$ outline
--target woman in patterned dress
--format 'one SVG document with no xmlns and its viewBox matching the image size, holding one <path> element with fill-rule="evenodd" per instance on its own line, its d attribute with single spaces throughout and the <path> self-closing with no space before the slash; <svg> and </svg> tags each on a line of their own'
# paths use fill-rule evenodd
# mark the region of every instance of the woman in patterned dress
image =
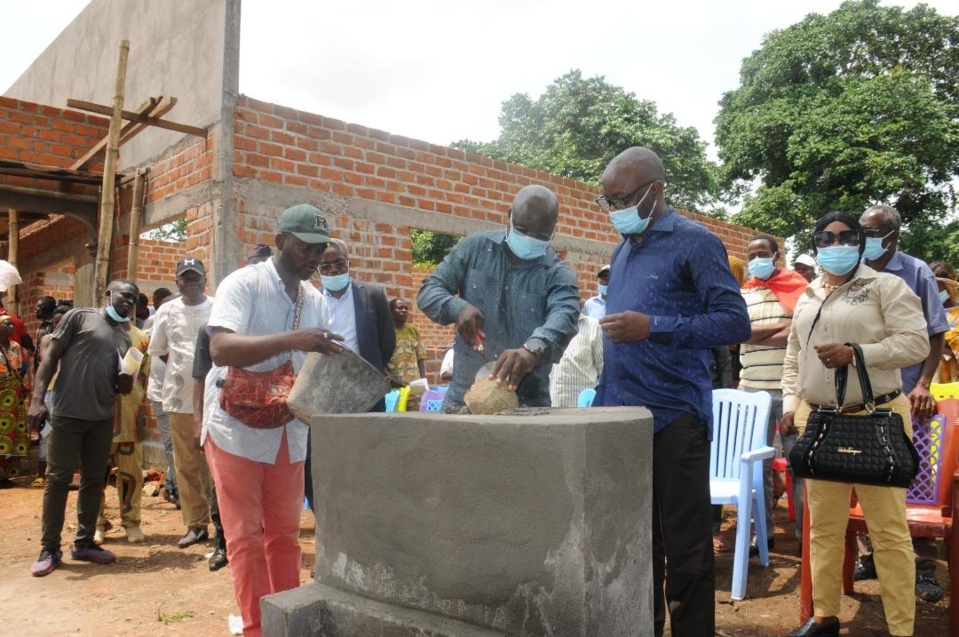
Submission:
<svg viewBox="0 0 959 637">
<path fill-rule="evenodd" d="M 15 328 L 10 315 L 0 315 L 0 488 L 11 486 L 11 479 L 20 475 L 20 458 L 28 455 L 29 439 L 23 406 L 23 385 L 20 371 L 23 358 L 19 344 L 11 338 Z"/>
</svg>

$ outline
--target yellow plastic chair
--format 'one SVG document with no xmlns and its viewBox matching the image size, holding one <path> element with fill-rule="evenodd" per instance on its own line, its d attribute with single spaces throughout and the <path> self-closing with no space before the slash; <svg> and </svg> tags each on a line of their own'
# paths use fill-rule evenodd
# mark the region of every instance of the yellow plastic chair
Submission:
<svg viewBox="0 0 959 637">
<path fill-rule="evenodd" d="M 403 412 L 407 411 L 407 405 L 410 389 L 408 386 L 399 389 L 399 398 L 397 404 L 396 412 Z"/>
<path fill-rule="evenodd" d="M 942 400 L 951 398 L 955 398 L 959 399 L 959 382 L 954 382 L 950 383 L 931 383 L 930 388 L 930 392 L 935 400 Z"/>
</svg>

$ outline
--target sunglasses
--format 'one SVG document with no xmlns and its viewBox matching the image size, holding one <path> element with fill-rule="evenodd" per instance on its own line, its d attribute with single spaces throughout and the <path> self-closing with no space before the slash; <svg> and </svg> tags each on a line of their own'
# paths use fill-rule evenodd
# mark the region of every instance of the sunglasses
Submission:
<svg viewBox="0 0 959 637">
<path fill-rule="evenodd" d="M 814 242 L 817 248 L 824 248 L 832 246 L 837 243 L 846 246 L 857 246 L 861 243 L 858 231 L 854 230 L 846 230 L 836 233 L 829 231 L 824 231 L 816 232 L 813 236 Z"/>
</svg>

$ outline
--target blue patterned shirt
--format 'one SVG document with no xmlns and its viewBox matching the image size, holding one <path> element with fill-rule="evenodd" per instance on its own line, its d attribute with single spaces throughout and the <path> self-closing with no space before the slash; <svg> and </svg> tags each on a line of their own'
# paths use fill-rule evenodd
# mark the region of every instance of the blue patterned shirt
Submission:
<svg viewBox="0 0 959 637">
<path fill-rule="evenodd" d="M 469 235 L 458 244 L 424 283 L 417 297 L 417 305 L 430 319 L 442 325 L 454 324 L 460 310 L 468 303 L 478 308 L 484 315 L 485 352 L 491 362 L 505 350 L 518 348 L 531 339 L 538 339 L 545 349 L 542 361 L 520 384 L 517 391 L 521 406 L 550 406 L 549 373 L 553 364 L 559 361 L 570 339 L 576 334 L 580 300 L 576 276 L 551 249 L 541 258 L 518 263 L 511 262 L 504 246 L 505 231 L 497 230 Z M 462 404 L 464 395 L 472 385 L 479 369 L 486 361 L 456 334 L 453 375 L 447 398 L 448 402 Z"/>
<path fill-rule="evenodd" d="M 641 312 L 650 316 L 650 336 L 643 341 L 617 344 L 604 337 L 604 373 L 593 405 L 616 406 L 646 406 L 654 416 L 654 431 L 659 431 L 684 414 L 690 414 L 712 430 L 712 385 L 709 367 L 709 348 L 747 341 L 751 332 L 750 321 L 739 287 L 730 270 L 725 248 L 718 238 L 696 222 L 680 216 L 669 206 L 646 232 L 640 245 L 628 237 L 618 245 L 613 255 L 607 299 L 607 316 L 629 310 Z"/>
<path fill-rule="evenodd" d="M 939 297 L 938 285 L 934 274 L 925 262 L 897 250 L 890 259 L 883 271 L 900 277 L 920 299 L 929 337 L 941 334 L 949 330 L 949 326 L 943 304 Z M 908 394 L 917 386 L 925 361 L 920 362 L 901 369 L 903 393 Z"/>
</svg>

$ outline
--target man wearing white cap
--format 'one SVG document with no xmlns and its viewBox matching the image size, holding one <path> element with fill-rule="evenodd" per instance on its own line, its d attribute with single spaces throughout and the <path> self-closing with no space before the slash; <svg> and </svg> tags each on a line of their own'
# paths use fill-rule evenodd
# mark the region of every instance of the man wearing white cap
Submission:
<svg viewBox="0 0 959 637">
<path fill-rule="evenodd" d="M 807 254 L 802 254 L 794 260 L 793 270 L 799 274 L 809 282 L 816 278 L 816 273 L 815 269 L 816 263 L 813 257 Z"/>
<path fill-rule="evenodd" d="M 598 282 L 598 291 L 597 295 L 587 300 L 581 313 L 588 317 L 594 318 L 598 320 L 604 317 L 606 313 L 606 298 L 607 288 L 609 281 L 610 265 L 604 265 L 597 274 Z"/>
</svg>

